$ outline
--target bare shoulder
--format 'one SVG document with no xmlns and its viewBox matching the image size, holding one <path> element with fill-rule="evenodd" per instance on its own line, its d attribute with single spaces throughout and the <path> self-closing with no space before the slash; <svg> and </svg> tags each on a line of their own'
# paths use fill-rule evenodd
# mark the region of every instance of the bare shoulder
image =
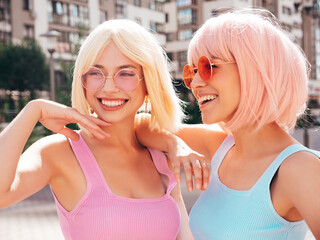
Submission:
<svg viewBox="0 0 320 240">
<path fill-rule="evenodd" d="M 25 155 L 33 154 L 38 154 L 41 159 L 47 162 L 51 162 L 55 165 L 59 164 L 62 161 L 72 152 L 68 139 L 64 136 L 60 134 L 54 134 L 42 138 L 34 143 L 30 148 L 26 150 Z"/>
<path fill-rule="evenodd" d="M 319 189 L 320 179 L 320 160 L 318 156 L 311 152 L 307 151 L 299 151 L 289 156 L 281 165 L 278 172 L 279 183 L 281 183 L 282 188 L 286 194 L 287 193 L 289 197 L 297 199 L 297 196 L 302 196 L 303 194 L 298 194 L 304 192 L 310 192 L 310 196 L 316 193 L 320 198 L 320 189 L 317 194 L 315 189 Z M 307 197 L 305 193 L 304 195 Z"/>
<path fill-rule="evenodd" d="M 311 152 L 307 151 L 300 151 L 291 155 L 282 163 L 280 168 L 279 169 L 279 173 L 289 177 L 303 178 L 307 175 L 314 173 L 320 174 L 320 160 L 318 156 Z"/>
</svg>

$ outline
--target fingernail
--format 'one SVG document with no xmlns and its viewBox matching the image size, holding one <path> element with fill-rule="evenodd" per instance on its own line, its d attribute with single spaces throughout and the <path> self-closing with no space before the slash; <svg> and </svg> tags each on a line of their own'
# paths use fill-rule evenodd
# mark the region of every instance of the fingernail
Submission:
<svg viewBox="0 0 320 240">
<path fill-rule="evenodd" d="M 204 188 L 206 189 L 208 187 L 208 183 L 204 183 Z"/>
<path fill-rule="evenodd" d="M 188 190 L 190 192 L 192 192 L 193 189 L 191 188 L 193 187 L 189 187 Z"/>
<path fill-rule="evenodd" d="M 201 186 L 198 182 L 196 185 L 196 189 L 198 190 L 202 187 Z"/>
</svg>

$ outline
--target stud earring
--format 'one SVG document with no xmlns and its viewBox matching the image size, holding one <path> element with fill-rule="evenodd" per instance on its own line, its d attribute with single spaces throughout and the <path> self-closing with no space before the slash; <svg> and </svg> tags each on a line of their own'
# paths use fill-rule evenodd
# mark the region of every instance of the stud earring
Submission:
<svg viewBox="0 0 320 240">
<path fill-rule="evenodd" d="M 94 114 L 94 110 L 90 105 L 89 110 L 89 112 L 92 116 Z"/>
<path fill-rule="evenodd" d="M 147 113 L 148 113 L 148 96 L 146 96 L 145 99 L 145 107 L 144 112 Z"/>
</svg>

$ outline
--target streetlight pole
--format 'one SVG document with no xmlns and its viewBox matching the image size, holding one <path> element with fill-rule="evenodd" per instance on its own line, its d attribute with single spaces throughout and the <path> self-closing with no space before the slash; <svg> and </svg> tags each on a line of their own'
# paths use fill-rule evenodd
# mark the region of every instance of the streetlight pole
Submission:
<svg viewBox="0 0 320 240">
<path fill-rule="evenodd" d="M 56 51 L 53 49 L 48 49 L 48 51 L 50 55 L 50 99 L 53 101 L 55 101 L 56 97 L 55 99 L 55 87 L 54 70 L 54 64 L 53 53 Z"/>
<path fill-rule="evenodd" d="M 54 60 L 53 55 L 55 51 L 57 38 L 60 36 L 60 33 L 54 30 L 51 30 L 41 35 L 42 37 L 46 37 L 47 39 L 47 49 L 50 55 L 50 99 L 53 101 L 55 101 L 55 87 L 54 68 Z"/>
</svg>

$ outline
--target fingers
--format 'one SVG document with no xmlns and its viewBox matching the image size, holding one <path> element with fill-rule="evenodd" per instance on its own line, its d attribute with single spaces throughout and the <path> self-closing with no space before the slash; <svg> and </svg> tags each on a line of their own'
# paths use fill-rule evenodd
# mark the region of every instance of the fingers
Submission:
<svg viewBox="0 0 320 240">
<path fill-rule="evenodd" d="M 98 125 L 101 126 L 109 126 L 112 124 L 107 122 L 106 122 L 98 118 L 91 116 L 85 116 L 87 117 Z"/>
<path fill-rule="evenodd" d="M 179 160 L 175 158 L 174 159 L 176 160 L 172 161 L 172 164 L 175 178 L 178 184 L 179 183 L 180 185 L 181 181 L 181 165 Z"/>
<path fill-rule="evenodd" d="M 186 182 L 187 188 L 188 191 L 191 192 L 193 191 L 193 186 L 192 175 L 193 177 L 191 165 L 189 161 L 184 161 L 183 163 L 183 167 L 184 169 Z"/>
<path fill-rule="evenodd" d="M 196 190 L 206 190 L 209 184 L 209 175 L 210 173 L 208 165 L 206 163 L 206 157 L 203 156 L 198 154 L 194 154 L 196 155 L 189 156 L 189 160 L 184 160 L 183 164 L 188 192 L 192 192 L 193 190 L 193 182 Z"/>
<path fill-rule="evenodd" d="M 70 119 L 72 122 L 76 122 L 78 123 L 89 131 L 97 138 L 102 140 L 103 139 L 107 137 L 110 137 L 110 134 L 107 133 L 100 128 L 100 126 L 109 126 L 110 124 L 106 122 L 91 116 L 87 116 L 80 113 L 77 110 L 73 109 L 71 113 Z"/>
<path fill-rule="evenodd" d="M 72 130 L 66 127 L 64 127 L 59 133 L 67 137 L 68 138 L 73 139 L 71 140 L 78 141 L 80 139 L 79 134 Z"/>
<path fill-rule="evenodd" d="M 205 159 L 201 161 L 202 173 L 202 185 L 201 190 L 206 190 L 209 185 L 209 177 L 210 173 L 208 165 L 206 162 L 206 159 Z"/>
<path fill-rule="evenodd" d="M 202 171 L 202 167 L 200 161 L 197 159 L 196 159 L 192 161 L 191 162 L 193 168 L 194 180 L 195 188 L 196 190 L 200 190 L 202 186 L 202 182 L 203 178 L 202 175 L 203 175 Z"/>
</svg>

